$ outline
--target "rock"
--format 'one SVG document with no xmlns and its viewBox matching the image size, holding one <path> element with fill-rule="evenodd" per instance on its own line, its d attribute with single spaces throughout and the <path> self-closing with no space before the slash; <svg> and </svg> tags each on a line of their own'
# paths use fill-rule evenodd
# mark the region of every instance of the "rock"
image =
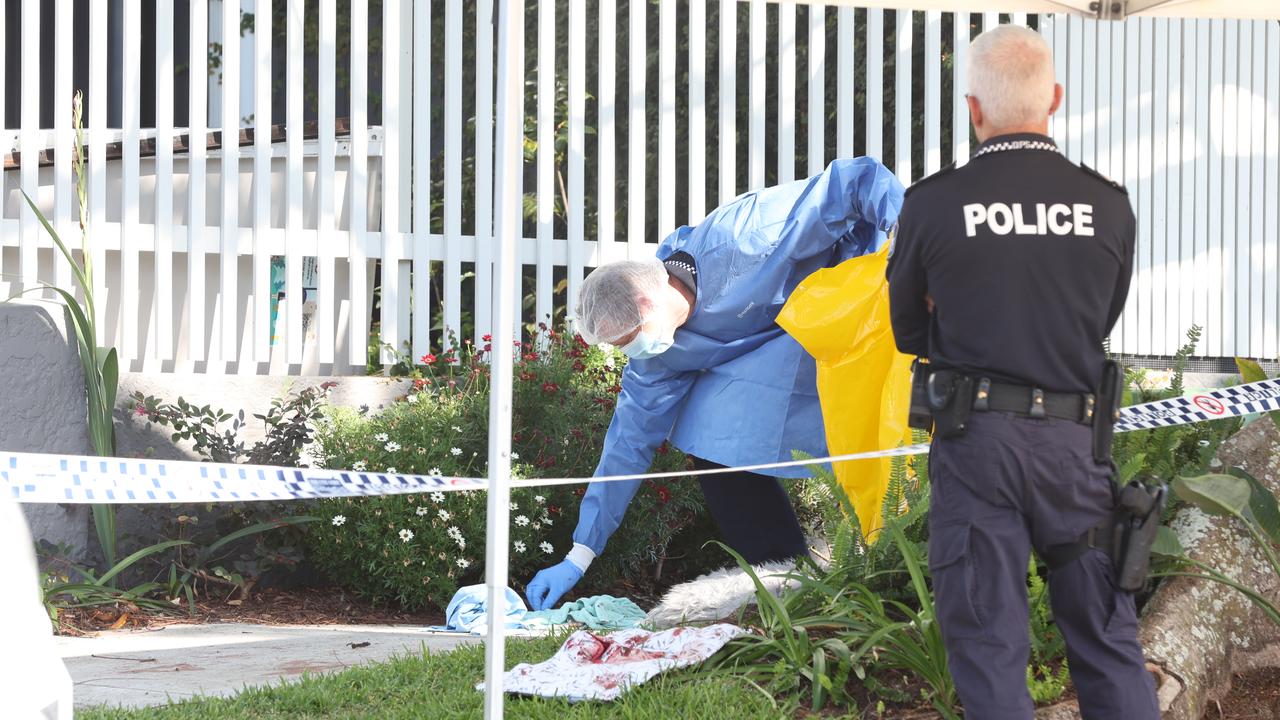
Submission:
<svg viewBox="0 0 1280 720">
<path fill-rule="evenodd" d="M 87 407 L 83 371 L 76 346 L 75 334 L 64 307 L 57 303 L 25 300 L 0 303 L 0 379 L 0 409 L 0 449 L 13 452 L 93 454 L 87 427 Z M 27 504 L 22 507 L 35 540 L 68 547 L 73 561 L 84 561 L 90 552 L 90 509 L 84 505 Z"/>
</svg>

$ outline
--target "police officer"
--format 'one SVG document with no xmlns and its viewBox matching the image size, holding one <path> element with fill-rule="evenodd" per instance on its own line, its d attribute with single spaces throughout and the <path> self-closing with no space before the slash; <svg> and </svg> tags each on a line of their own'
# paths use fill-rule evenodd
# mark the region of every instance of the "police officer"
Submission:
<svg viewBox="0 0 1280 720">
<path fill-rule="evenodd" d="M 1064 158 L 1047 134 L 1048 118 L 1060 107 L 1064 89 L 1055 82 L 1050 49 L 1037 32 L 1008 24 L 984 33 L 972 42 L 967 100 L 979 147 L 965 166 L 941 171 L 908 189 L 887 271 L 893 328 L 900 351 L 928 358 L 932 374 L 929 397 L 935 424 L 930 460 L 932 487 L 929 552 L 939 620 L 951 671 L 968 716 L 984 720 L 1031 719 L 1034 707 L 1024 680 L 1029 653 L 1026 577 L 1030 549 L 1046 557 L 1075 546 L 1110 515 L 1114 504 L 1110 464 L 1093 451 L 1091 428 L 1104 359 L 1103 343 L 1126 302 L 1134 254 L 1135 220 L 1124 188 Z M 1055 620 L 1066 641 L 1070 668 L 1084 718 L 1158 719 L 1153 680 L 1145 669 L 1133 596 L 1116 588 L 1109 554 L 1087 544 L 1049 572 L 1049 589 Z"/>
</svg>

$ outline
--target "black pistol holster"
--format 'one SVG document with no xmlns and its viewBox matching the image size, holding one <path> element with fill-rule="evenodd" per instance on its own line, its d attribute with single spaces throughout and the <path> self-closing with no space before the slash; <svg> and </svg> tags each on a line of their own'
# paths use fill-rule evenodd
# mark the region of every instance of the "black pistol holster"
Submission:
<svg viewBox="0 0 1280 720">
<path fill-rule="evenodd" d="M 1115 586 L 1125 592 L 1135 592 L 1143 588 L 1148 574 L 1151 550 L 1161 521 L 1162 513 L 1167 497 L 1167 487 L 1158 481 L 1148 485 L 1135 479 L 1116 492 L 1116 505 L 1110 517 L 1089 530 L 1074 542 L 1054 546 L 1045 551 L 1044 558 L 1052 571 L 1075 560 L 1092 548 L 1103 550 L 1112 560 Z"/>
<path fill-rule="evenodd" d="M 946 438 L 962 434 L 966 429 L 974 398 L 973 378 L 965 374 L 948 370 L 931 370 L 927 360 L 919 358 L 913 362 L 912 389 L 908 420 L 908 426 L 930 432 L 936 437 Z"/>
</svg>

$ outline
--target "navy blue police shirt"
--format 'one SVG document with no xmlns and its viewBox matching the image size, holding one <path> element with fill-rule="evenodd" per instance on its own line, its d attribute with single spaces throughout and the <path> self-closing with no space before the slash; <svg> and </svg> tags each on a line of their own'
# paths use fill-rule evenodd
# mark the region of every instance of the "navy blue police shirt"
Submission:
<svg viewBox="0 0 1280 720">
<path fill-rule="evenodd" d="M 892 324 L 897 346 L 902 353 L 929 358 L 934 368 L 966 370 L 1001 381 L 1032 385 L 1054 392 L 1095 392 L 1104 362 L 1103 343 L 1124 307 L 1133 267 L 1136 221 L 1124 188 L 1064 158 L 1050 138 L 1035 133 L 998 136 L 981 145 L 966 166 L 944 169 L 907 189 L 887 268 Z M 928 310 L 926 295 L 935 302 L 933 313 Z"/>
</svg>

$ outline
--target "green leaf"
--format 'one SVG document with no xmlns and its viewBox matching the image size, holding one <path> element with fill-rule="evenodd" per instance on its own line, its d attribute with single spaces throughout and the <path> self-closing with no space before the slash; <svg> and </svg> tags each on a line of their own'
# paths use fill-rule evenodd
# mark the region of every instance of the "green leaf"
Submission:
<svg viewBox="0 0 1280 720">
<path fill-rule="evenodd" d="M 110 418 L 110 410 L 114 409 L 115 405 L 118 386 L 118 360 L 115 348 L 108 348 L 102 360 L 101 374 L 108 412 L 107 414 Z"/>
<path fill-rule="evenodd" d="M 1151 550 L 1152 553 L 1164 556 L 1175 557 L 1180 557 L 1186 553 L 1178 537 L 1174 531 L 1167 526 L 1160 526 L 1157 531 L 1156 537 Z"/>
<path fill-rule="evenodd" d="M 1255 524 L 1274 542 L 1280 543 L 1280 506 L 1274 493 L 1251 474 L 1238 467 L 1228 468 L 1227 473 L 1234 477 L 1240 478 L 1248 482 L 1252 490 L 1247 511 L 1245 513 L 1247 519 Z"/>
<path fill-rule="evenodd" d="M 58 234 L 24 189 L 22 194 L 31 210 L 37 217 L 58 248 L 64 256 L 71 267 L 78 283 L 86 294 L 91 294 L 92 290 L 79 264 L 75 260 L 73 256 Z"/>
<path fill-rule="evenodd" d="M 1243 519 L 1243 514 L 1250 504 L 1251 486 L 1247 480 L 1227 474 L 1208 474 L 1189 478 L 1180 476 L 1175 478 L 1173 484 L 1174 492 L 1182 499 L 1195 505 L 1205 512 L 1214 515 L 1229 515 Z"/>
<path fill-rule="evenodd" d="M 1236 357 L 1235 361 L 1241 376 L 1242 380 L 1246 383 L 1258 382 L 1267 379 L 1266 373 L 1257 362 L 1244 358 Z M 1280 411 L 1273 411 L 1268 414 L 1279 429 L 1280 427 Z"/>
<path fill-rule="evenodd" d="M 141 559 L 153 554 L 181 545 L 191 545 L 191 541 L 179 540 L 172 540 L 159 543 L 140 549 L 115 565 L 96 582 L 101 586 Z"/>
</svg>

